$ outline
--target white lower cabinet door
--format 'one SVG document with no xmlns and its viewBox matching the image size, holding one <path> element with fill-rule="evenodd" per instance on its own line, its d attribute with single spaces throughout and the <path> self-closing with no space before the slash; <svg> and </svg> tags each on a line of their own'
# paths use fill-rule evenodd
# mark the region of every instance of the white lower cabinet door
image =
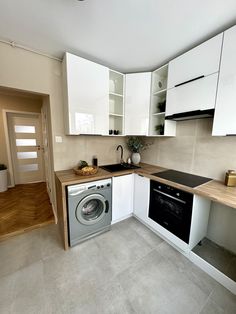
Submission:
<svg viewBox="0 0 236 314">
<path fill-rule="evenodd" d="M 137 174 L 135 174 L 134 177 L 134 215 L 143 221 L 146 222 L 148 221 L 148 210 L 149 206 L 150 186 L 150 179 Z"/>
<path fill-rule="evenodd" d="M 121 176 L 115 177 L 113 177 L 112 182 L 112 223 L 117 222 L 128 217 L 129 216 L 133 213 L 133 185 L 134 177 L 133 173 L 128 175 Z"/>
</svg>

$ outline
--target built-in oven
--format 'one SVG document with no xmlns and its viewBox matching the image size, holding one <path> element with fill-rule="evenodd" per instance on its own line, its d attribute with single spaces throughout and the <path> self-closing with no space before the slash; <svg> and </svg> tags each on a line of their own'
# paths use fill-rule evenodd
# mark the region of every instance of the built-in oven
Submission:
<svg viewBox="0 0 236 314">
<path fill-rule="evenodd" d="M 166 229 L 185 242 L 189 244 L 189 237 L 190 233 L 192 212 L 193 196 L 192 194 L 155 181 L 151 180 L 150 187 L 150 195 L 149 212 L 148 216 L 154 221 L 159 224 Z"/>
</svg>

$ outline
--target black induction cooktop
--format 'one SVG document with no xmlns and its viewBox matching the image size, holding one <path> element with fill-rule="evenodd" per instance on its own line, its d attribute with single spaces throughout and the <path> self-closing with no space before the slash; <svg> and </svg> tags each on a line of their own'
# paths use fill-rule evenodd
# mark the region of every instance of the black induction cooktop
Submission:
<svg viewBox="0 0 236 314">
<path fill-rule="evenodd" d="M 161 172 L 152 174 L 152 175 L 177 183 L 193 188 L 212 180 L 211 178 L 208 178 L 190 174 L 188 173 L 172 170 L 168 170 Z"/>
</svg>

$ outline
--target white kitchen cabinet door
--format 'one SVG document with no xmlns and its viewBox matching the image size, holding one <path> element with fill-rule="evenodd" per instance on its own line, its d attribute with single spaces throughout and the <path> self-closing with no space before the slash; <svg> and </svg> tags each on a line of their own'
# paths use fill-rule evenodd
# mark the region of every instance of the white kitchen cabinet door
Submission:
<svg viewBox="0 0 236 314">
<path fill-rule="evenodd" d="M 112 223 L 117 222 L 123 219 L 127 218 L 132 215 L 133 211 L 133 174 L 129 174 L 129 175 L 120 176 L 112 178 Z"/>
<path fill-rule="evenodd" d="M 134 177 L 134 215 L 136 216 L 143 221 L 146 222 L 148 221 L 148 211 L 149 207 L 150 189 L 150 179 L 147 178 L 137 174 L 135 174 Z"/>
<path fill-rule="evenodd" d="M 187 84 L 170 89 L 167 91 L 166 112 L 166 116 L 168 116 L 179 113 L 200 110 L 215 109 L 216 93 L 217 88 L 218 72 L 217 74 L 213 74 L 196 81 L 191 82 Z"/>
<path fill-rule="evenodd" d="M 90 61 L 68 53 L 66 53 L 63 62 L 64 99 L 66 126 L 66 133 L 70 135 L 87 134 L 107 135 L 109 128 L 109 69 L 106 67 Z"/>
<path fill-rule="evenodd" d="M 213 126 L 213 130 L 212 135 L 222 136 L 229 135 L 236 135 L 236 43 L 236 25 L 225 32 L 224 35 L 222 55 L 219 78 L 218 89 L 217 95 L 215 112 Z"/>
<path fill-rule="evenodd" d="M 207 41 L 183 54 L 180 56 L 169 62 L 168 77 L 168 89 L 180 84 L 199 77 L 203 75 L 206 76 L 219 71 L 219 68 L 221 52 L 223 34 L 222 33 Z"/>
<path fill-rule="evenodd" d="M 137 73 L 127 74 L 126 77 L 125 102 L 125 135 L 148 135 L 149 108 L 150 104 L 151 80 L 151 72 L 146 72 L 144 73 Z"/>
</svg>

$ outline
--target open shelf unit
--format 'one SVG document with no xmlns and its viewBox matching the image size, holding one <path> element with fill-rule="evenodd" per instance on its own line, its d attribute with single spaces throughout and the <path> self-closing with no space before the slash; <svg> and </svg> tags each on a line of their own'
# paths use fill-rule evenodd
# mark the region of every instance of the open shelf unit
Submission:
<svg viewBox="0 0 236 314">
<path fill-rule="evenodd" d="M 167 89 L 168 67 L 168 63 L 152 73 L 151 101 L 150 106 L 149 129 L 149 136 L 175 136 L 176 132 L 176 122 L 174 121 L 165 120 L 165 113 L 166 101 Z"/>
<path fill-rule="evenodd" d="M 114 129 L 120 133 L 116 135 L 123 135 L 124 129 L 124 74 L 118 72 L 113 70 L 109 70 L 109 132 L 111 129 L 114 133 Z M 115 135 L 113 134 L 115 133 L 111 134 L 109 135 Z"/>
</svg>

